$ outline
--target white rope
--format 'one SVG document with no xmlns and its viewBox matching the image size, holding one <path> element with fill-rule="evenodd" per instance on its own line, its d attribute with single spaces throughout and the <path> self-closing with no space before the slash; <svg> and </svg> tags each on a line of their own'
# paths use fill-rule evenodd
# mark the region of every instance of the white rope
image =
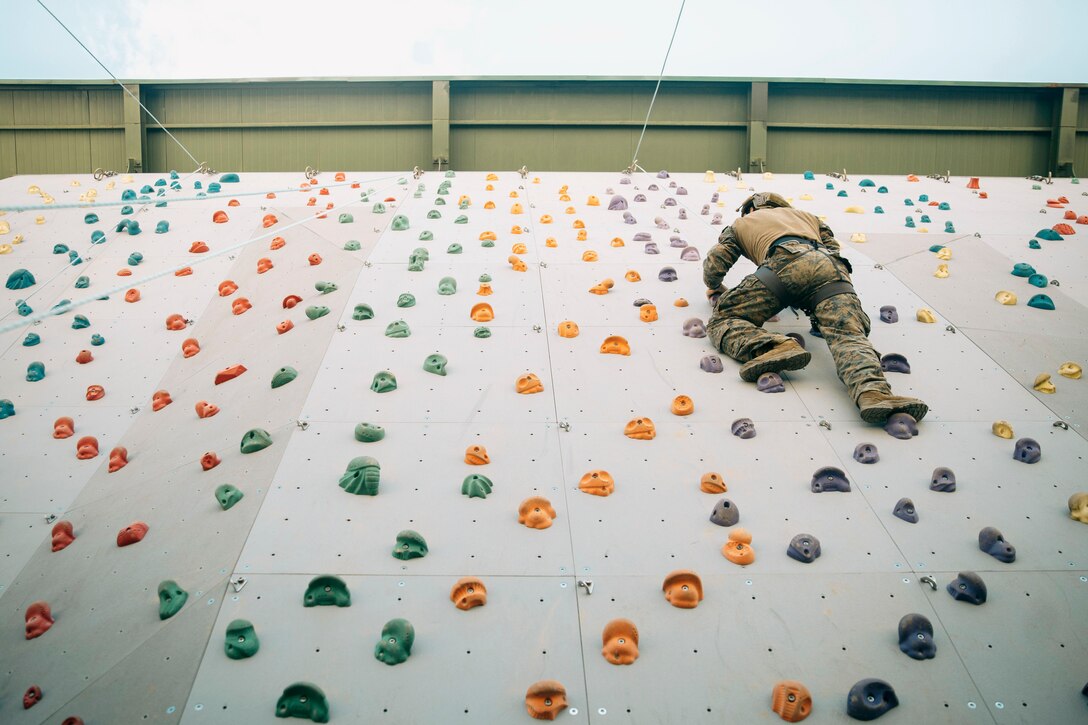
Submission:
<svg viewBox="0 0 1088 725">
<path fill-rule="evenodd" d="M 38 3 L 92 58 L 121 88 L 128 95 L 137 102 L 140 107 L 182 150 L 192 161 L 195 165 L 200 166 L 200 164 L 189 150 L 172 134 L 165 127 L 150 110 L 146 108 L 139 98 L 132 93 L 64 23 L 46 6 L 42 0 L 37 0 Z"/>
<path fill-rule="evenodd" d="M 684 9 L 687 0 L 682 0 L 667 51 L 664 58 L 657 82 L 638 142 L 629 169 L 633 169 L 637 167 L 638 154 L 647 129 L 648 124 L 657 95 L 660 87 L 664 72 Z"/>
</svg>

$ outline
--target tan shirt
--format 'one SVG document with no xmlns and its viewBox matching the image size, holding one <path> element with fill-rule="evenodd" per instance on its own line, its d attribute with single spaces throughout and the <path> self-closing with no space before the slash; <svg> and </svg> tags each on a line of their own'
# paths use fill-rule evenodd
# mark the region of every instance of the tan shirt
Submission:
<svg viewBox="0 0 1088 725">
<path fill-rule="evenodd" d="M 821 240 L 819 219 L 815 215 L 795 208 L 776 207 L 756 210 L 734 221 L 732 225 L 737 240 L 745 255 L 758 266 L 764 263 L 768 249 L 773 242 L 784 236 L 796 236 L 817 242 Z"/>
</svg>

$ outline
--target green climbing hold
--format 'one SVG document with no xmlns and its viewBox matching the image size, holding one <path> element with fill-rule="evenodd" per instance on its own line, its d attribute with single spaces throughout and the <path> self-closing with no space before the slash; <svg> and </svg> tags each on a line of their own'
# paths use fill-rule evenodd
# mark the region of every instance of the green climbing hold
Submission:
<svg viewBox="0 0 1088 725">
<path fill-rule="evenodd" d="M 359 321 L 372 319 L 374 316 L 374 312 L 371 306 L 364 303 L 360 303 L 355 306 L 352 316 L 354 320 Z"/>
<path fill-rule="evenodd" d="M 34 361 L 28 364 L 25 380 L 29 382 L 37 382 L 42 380 L 46 375 L 44 363 L 38 361 Z"/>
<path fill-rule="evenodd" d="M 428 230 L 425 230 L 420 233 L 418 240 L 423 241 L 433 241 L 434 237 L 432 232 Z"/>
<path fill-rule="evenodd" d="M 298 374 L 297 370 L 290 366 L 283 366 L 274 375 L 271 382 L 271 388 L 275 389 L 287 384 L 296 379 Z"/>
<path fill-rule="evenodd" d="M 407 271 L 414 272 L 418 272 L 423 271 L 426 258 L 420 256 L 413 252 L 409 258 L 409 262 L 407 267 Z"/>
<path fill-rule="evenodd" d="M 428 356 L 424 361 L 423 366 L 424 371 L 442 376 L 446 376 L 446 366 L 448 362 L 447 358 L 440 354 L 436 353 Z"/>
<path fill-rule="evenodd" d="M 380 426 L 364 422 L 361 422 L 355 427 L 354 432 L 355 439 L 360 442 L 376 442 L 382 440 L 385 436 L 385 429 Z"/>
<path fill-rule="evenodd" d="M 875 183 L 870 179 L 866 178 L 859 181 L 859 187 L 876 187 Z"/>
<path fill-rule="evenodd" d="M 1037 184 L 1033 184 L 1032 186 L 1032 190 L 1036 190 L 1037 191 L 1042 190 L 1042 189 L 1041 185 Z"/>
<path fill-rule="evenodd" d="M 481 474 L 470 474 L 464 478 L 461 489 L 461 493 L 470 498 L 476 497 L 481 498 L 486 498 L 492 491 L 493 483 L 488 477 Z"/>
<path fill-rule="evenodd" d="M 32 273 L 25 269 L 16 269 L 8 277 L 6 284 L 7 289 L 12 290 L 24 289 L 32 286 L 36 284 L 36 280 Z"/>
<path fill-rule="evenodd" d="M 76 281 L 74 287 L 80 289 L 84 289 L 89 287 L 90 283 L 89 277 L 84 275 L 79 277 Z"/>
<path fill-rule="evenodd" d="M 406 321 L 402 320 L 396 320 L 388 324 L 385 332 L 385 336 L 393 338 L 405 338 L 409 337 L 411 333 Z"/>
<path fill-rule="evenodd" d="M 330 310 L 327 306 L 308 306 L 305 311 L 306 316 L 311 320 L 315 320 L 329 314 Z"/>
<path fill-rule="evenodd" d="M 942 202 L 938 205 L 938 209 L 942 211 L 946 211 L 950 210 L 950 204 L 947 202 Z"/>
<path fill-rule="evenodd" d="M 475 338 L 481 338 L 479 339 L 488 338 L 491 336 L 491 332 L 489 328 L 485 326 L 475 327 L 473 334 Z"/>
<path fill-rule="evenodd" d="M 214 494 L 217 501 L 223 510 L 228 510 L 241 500 L 244 496 L 244 493 L 236 487 L 230 484 L 223 484 L 216 488 Z"/>
<path fill-rule="evenodd" d="M 144 258 L 141 252 L 134 252 L 129 255 L 127 260 L 127 264 L 133 266 L 138 266 L 142 262 Z"/>
<path fill-rule="evenodd" d="M 93 212 L 85 214 L 84 220 L 85 224 L 94 224 L 99 222 L 99 216 Z"/>
<path fill-rule="evenodd" d="M 489 273 L 484 273 L 479 276 L 478 281 L 483 284 L 492 282 L 492 278 Z"/>
<path fill-rule="evenodd" d="M 377 495 L 380 481 L 380 466 L 377 460 L 368 456 L 355 457 L 350 461 L 345 472 L 339 479 L 339 486 L 347 492 L 352 494 L 373 496 Z"/>
<path fill-rule="evenodd" d="M 93 334 L 91 337 L 91 346 L 100 346 L 104 344 L 105 340 L 103 336 L 99 334 Z"/>
<path fill-rule="evenodd" d="M 1062 235 L 1052 229 L 1040 229 L 1035 236 L 1039 239 L 1049 241 L 1062 241 L 1063 239 Z"/>
<path fill-rule="evenodd" d="M 239 183 L 239 177 L 237 173 L 230 172 L 222 174 L 219 179 L 219 183 Z"/>
<path fill-rule="evenodd" d="M 413 255 L 423 261 L 429 261 L 429 252 L 426 248 L 420 247 L 413 250 L 412 255 Z"/>
<path fill-rule="evenodd" d="M 439 282 L 438 287 L 438 294 L 441 295 L 447 296 L 455 294 L 457 290 L 457 284 L 455 279 L 447 276 L 442 278 Z"/>
<path fill-rule="evenodd" d="M 381 371 L 376 373 L 372 381 L 371 390 L 377 393 L 384 393 L 393 391 L 397 389 L 397 382 L 395 376 L 390 371 Z"/>
<path fill-rule="evenodd" d="M 385 204 L 381 202 L 376 202 L 372 208 L 372 213 L 377 214 L 384 214 L 387 210 Z"/>
<path fill-rule="evenodd" d="M 361 248 L 360 242 L 356 240 L 350 240 L 345 243 L 343 249 L 346 251 L 359 251 Z"/>
<path fill-rule="evenodd" d="M 354 221 L 353 215 L 349 213 L 341 213 L 338 218 L 339 223 L 346 224 L 353 223 Z"/>
<path fill-rule="evenodd" d="M 467 224 L 469 220 L 467 216 L 462 214 L 455 219 L 454 224 Z"/>
<path fill-rule="evenodd" d="M 407 217 L 403 215 L 395 215 L 392 221 L 391 226 L 393 231 L 403 231 L 409 229 L 409 221 Z"/>
<path fill-rule="evenodd" d="M 337 290 L 338 286 L 334 283 L 325 281 L 319 281 L 315 283 L 315 289 L 322 294 L 328 294 Z"/>
<path fill-rule="evenodd" d="M 398 296 L 397 305 L 398 308 L 408 308 L 413 307 L 416 303 L 416 298 L 410 293 L 403 293 Z"/>
<path fill-rule="evenodd" d="M 447 254 L 461 254 L 463 250 L 462 244 L 457 243 L 451 243 L 447 248 Z"/>
<path fill-rule="evenodd" d="M 425 557 L 429 551 L 425 539 L 418 533 L 411 530 L 404 530 L 399 532 L 396 538 L 396 544 L 392 553 L 394 557 L 403 560 L 407 560 Z"/>
<path fill-rule="evenodd" d="M 495 242 L 490 239 L 486 239 L 481 241 L 481 247 L 486 248 L 492 248 L 495 246 Z"/>
<path fill-rule="evenodd" d="M 23 347 L 29 347 L 38 345 L 41 341 L 40 337 L 37 333 L 31 332 L 27 334 L 22 343 Z"/>
<path fill-rule="evenodd" d="M 428 211 L 426 217 L 428 220 L 432 220 L 441 219 L 441 212 L 435 209 L 433 209 Z"/>
<path fill-rule="evenodd" d="M 285 689 L 277 702 L 276 709 L 276 716 L 282 718 L 294 717 L 311 720 L 316 723 L 327 723 L 329 719 L 329 704 L 323 691 L 315 685 L 310 683 L 300 682 L 291 685 Z"/>
<path fill-rule="evenodd" d="M 455 172 L 452 170 L 447 170 L 444 175 L 444 177 L 448 179 L 451 178 L 455 178 L 456 176 Z M 443 184 L 448 183 L 446 182 L 442 182 Z"/>
<path fill-rule="evenodd" d="M 229 623 L 226 630 L 224 646 L 226 655 L 230 658 L 235 660 L 249 658 L 256 654 L 259 649 L 259 641 L 253 625 L 250 621 L 243 619 L 235 619 Z"/>
<path fill-rule="evenodd" d="M 52 253 L 55 254 L 65 254 L 69 252 L 69 247 L 65 244 L 59 243 L 54 245 Z"/>
<path fill-rule="evenodd" d="M 1052 299 L 1047 294 L 1036 294 L 1028 301 L 1027 305 L 1036 309 L 1049 310 L 1055 310 L 1055 305 Z"/>
<path fill-rule="evenodd" d="M 272 444 L 272 439 L 269 433 L 265 429 L 256 428 L 248 431 L 244 434 L 240 444 L 240 449 L 241 453 L 246 454 L 253 453 L 264 449 L 268 447 Z"/>
<path fill-rule="evenodd" d="M 165 580 L 159 584 L 158 588 L 159 606 L 159 615 L 161 620 L 166 620 L 178 613 L 187 601 L 188 593 L 179 586 L 175 580 Z"/>
<path fill-rule="evenodd" d="M 391 666 L 405 662 L 410 657 L 414 638 L 414 627 L 410 622 L 404 619 L 397 618 L 387 622 L 382 629 L 381 638 L 375 648 L 375 656 L 377 660 Z"/>
<path fill-rule="evenodd" d="M 309 584 L 304 595 L 304 607 L 323 606 L 349 607 L 351 603 L 350 593 L 345 582 L 336 576 L 330 575 L 324 575 L 313 578 Z"/>
<path fill-rule="evenodd" d="M 1014 265 L 1013 269 L 1011 273 L 1014 276 L 1027 278 L 1036 273 L 1036 271 L 1032 265 L 1022 262 Z"/>
<path fill-rule="evenodd" d="M 1048 278 L 1042 274 L 1037 273 L 1031 275 L 1028 279 L 1028 283 L 1039 288 L 1046 288 L 1049 282 Z"/>
<path fill-rule="evenodd" d="M 76 314 L 74 318 L 71 327 L 73 329 L 84 329 L 90 326 L 90 320 L 85 316 L 80 314 Z"/>
<path fill-rule="evenodd" d="M 436 206 L 442 206 L 446 205 L 446 201 L 440 197 L 438 197 L 434 200 L 433 204 Z"/>
</svg>

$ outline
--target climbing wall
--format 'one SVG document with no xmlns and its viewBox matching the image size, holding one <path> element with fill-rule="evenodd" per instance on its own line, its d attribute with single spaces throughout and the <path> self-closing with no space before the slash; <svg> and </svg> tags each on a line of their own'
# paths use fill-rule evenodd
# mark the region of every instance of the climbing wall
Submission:
<svg viewBox="0 0 1088 725">
<path fill-rule="evenodd" d="M 1075 180 L 787 176 L 515 172 L 266 174 L 14 177 L 0 182 L 0 419 L 0 722 L 269 722 L 289 713 L 334 722 L 530 722 L 528 709 L 572 723 L 777 722 L 772 693 L 821 722 L 848 722 L 847 697 L 857 682 L 861 709 L 899 702 L 883 722 L 1062 723 L 1083 720 L 1088 666 L 1088 501 L 1067 502 L 1085 483 L 1088 269 L 1088 201 Z M 876 349 L 910 371 L 887 373 L 896 392 L 924 398 L 932 409 L 913 435 L 862 423 L 821 339 L 787 309 L 767 327 L 799 335 L 814 358 L 805 370 L 785 374 L 782 392 L 761 392 L 708 344 L 701 261 L 751 191 L 774 191 L 826 219 L 852 262 Z M 983 528 L 998 528 L 1005 541 L 983 541 L 1008 563 L 979 548 Z M 812 491 L 824 467 L 842 490 Z M 754 267 L 742 259 L 725 281 L 735 286 Z M 786 555 L 794 537 L 810 557 Z"/>
</svg>

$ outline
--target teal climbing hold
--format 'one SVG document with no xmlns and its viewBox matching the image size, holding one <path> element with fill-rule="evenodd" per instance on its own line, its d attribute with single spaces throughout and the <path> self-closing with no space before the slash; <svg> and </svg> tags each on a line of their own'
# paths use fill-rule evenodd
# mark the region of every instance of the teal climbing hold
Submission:
<svg viewBox="0 0 1088 725">
<path fill-rule="evenodd" d="M 159 615 L 161 620 L 169 619 L 180 611 L 186 602 L 189 594 L 179 586 L 175 580 L 165 580 L 158 585 L 159 609 Z"/>
<path fill-rule="evenodd" d="M 913 218 L 908 216 L 906 219 L 905 227 L 909 228 L 915 228 L 915 223 Z"/>
<path fill-rule="evenodd" d="M 99 216 L 93 212 L 85 214 L 84 220 L 85 224 L 94 224 L 99 222 Z"/>
<path fill-rule="evenodd" d="M 1035 236 L 1039 239 L 1049 241 L 1059 241 L 1063 240 L 1062 235 L 1052 229 L 1040 229 Z"/>
<path fill-rule="evenodd" d="M 0 420 L 16 415 L 15 407 L 10 399 L 2 399 L 0 402 Z"/>
<path fill-rule="evenodd" d="M 244 496 L 243 492 L 236 487 L 230 484 L 223 484 L 216 488 L 214 495 L 217 501 L 223 510 L 228 510 L 241 500 Z"/>
<path fill-rule="evenodd" d="M 848 195 L 846 191 L 847 190 L 840 190 L 837 195 L 839 197 L 847 197 Z"/>
<path fill-rule="evenodd" d="M 275 389 L 281 387 L 293 381 L 297 378 L 298 374 L 297 370 L 290 366 L 284 366 L 277 370 L 272 379 L 270 388 Z"/>
<path fill-rule="evenodd" d="M 927 224 L 932 222 L 931 221 L 930 217 L 926 214 L 922 214 L 920 218 L 919 219 L 919 223 Z"/>
<path fill-rule="evenodd" d="M 326 606 L 349 607 L 351 603 L 350 593 L 345 582 L 336 576 L 324 575 L 313 578 L 306 589 L 303 602 L 305 607 Z"/>
<path fill-rule="evenodd" d="M 952 221 L 946 221 L 945 224 L 944 232 L 949 233 L 955 233 L 955 229 Z"/>
<path fill-rule="evenodd" d="M 920 202 L 928 202 L 929 198 L 927 194 L 920 194 L 918 198 L 919 203 Z"/>
<path fill-rule="evenodd" d="M 831 182 L 827 182 L 825 185 L 825 189 L 828 190 L 833 190 L 834 186 Z"/>
<path fill-rule="evenodd" d="M 805 171 L 803 174 L 803 179 L 806 180 L 813 180 L 815 179 L 814 172 L 810 171 Z"/>
<path fill-rule="evenodd" d="M 34 361 L 28 364 L 25 380 L 29 382 L 37 382 L 42 380 L 46 375 L 44 363 L 38 361 Z"/>
<path fill-rule="evenodd" d="M 219 183 L 239 183 L 239 174 L 231 172 L 222 174 L 219 179 Z"/>
<path fill-rule="evenodd" d="M 352 459 L 349 463 L 345 472 L 339 479 L 339 486 L 347 492 L 352 494 L 374 496 L 378 494 L 380 479 L 380 466 L 377 460 L 369 456 L 361 456 Z"/>
<path fill-rule="evenodd" d="M 121 197 L 121 201 L 126 201 L 135 200 L 137 195 L 134 189 L 126 189 L 122 191 Z"/>
<path fill-rule="evenodd" d="M 89 287 L 90 283 L 89 277 L 85 275 L 78 277 L 74 286 L 79 289 L 84 289 Z"/>
<path fill-rule="evenodd" d="M 874 187 L 877 185 L 870 179 L 866 178 L 859 181 L 859 187 Z"/>
<path fill-rule="evenodd" d="M 83 260 L 75 250 L 71 250 L 68 255 L 69 257 L 69 266 L 77 266 L 83 263 Z"/>
<path fill-rule="evenodd" d="M 57 312 L 59 314 L 70 311 L 69 307 L 71 304 L 71 300 L 66 298 L 61 300 L 56 303 L 51 307 L 51 311 Z"/>
<path fill-rule="evenodd" d="M 131 266 L 138 266 L 142 262 L 144 258 L 141 252 L 134 252 L 129 255 L 127 260 L 127 264 Z"/>
<path fill-rule="evenodd" d="M 140 194 L 150 194 L 155 193 L 155 188 L 150 185 L 145 184 L 140 190 Z"/>
<path fill-rule="evenodd" d="M 268 431 L 259 428 L 255 428 L 246 432 L 240 442 L 240 449 L 241 453 L 246 454 L 257 452 L 266 448 L 272 445 L 272 439 Z"/>
<path fill-rule="evenodd" d="M 129 205 L 125 205 L 120 209 L 120 214 L 124 216 L 130 215 L 134 213 L 133 207 Z M 125 222 L 130 222 L 130 220 L 122 220 Z M 116 231 L 121 231 L 121 229 L 117 229 Z"/>
<path fill-rule="evenodd" d="M 130 236 L 134 236 L 139 235 L 142 231 L 138 221 L 134 220 L 131 220 L 127 228 L 127 232 Z"/>
<path fill-rule="evenodd" d="M 217 193 L 221 191 L 221 186 L 219 182 L 209 182 L 207 189 L 208 193 Z"/>
<path fill-rule="evenodd" d="M 1049 310 L 1055 310 L 1055 305 L 1053 301 L 1048 295 L 1040 293 L 1035 295 L 1028 301 L 1027 305 L 1036 309 Z"/>
<path fill-rule="evenodd" d="M 940 251 L 946 247 L 940 244 L 935 244 L 929 247 L 929 251 L 935 253 Z"/>
<path fill-rule="evenodd" d="M 15 305 L 18 316 L 26 317 L 32 314 L 33 310 L 25 300 L 20 299 L 16 301 Z"/>
<path fill-rule="evenodd" d="M 154 183 L 154 187 L 165 187 L 167 184 L 166 180 L 162 178 L 158 178 Z"/>
<path fill-rule="evenodd" d="M 23 347 L 29 347 L 37 345 L 42 341 L 40 337 L 37 333 L 31 332 L 27 334 L 22 343 Z"/>
<path fill-rule="evenodd" d="M 69 247 L 66 244 L 60 243 L 54 245 L 52 252 L 54 255 L 59 254 L 65 254 L 69 251 Z"/>
<path fill-rule="evenodd" d="M 328 294 L 337 290 L 338 286 L 334 283 L 326 281 L 319 281 L 315 283 L 315 289 L 322 294 Z"/>
<path fill-rule="evenodd" d="M 1041 249 L 1041 244 L 1035 239 L 1031 239 L 1028 244 L 1028 248 L 1036 250 Z"/>
<path fill-rule="evenodd" d="M 392 555 L 396 558 L 403 560 L 407 560 L 425 557 L 428 552 L 428 547 L 426 542 L 422 536 L 417 532 L 410 530 L 404 530 L 399 532 L 396 538 L 396 543 Z"/>
<path fill-rule="evenodd" d="M 410 657 L 415 635 L 413 626 L 408 620 L 397 618 L 387 622 L 382 629 L 381 638 L 375 647 L 375 658 L 379 661 L 391 666 L 406 662 Z"/>
<path fill-rule="evenodd" d="M 481 474 L 470 474 L 464 478 L 461 489 L 461 493 L 470 498 L 476 497 L 481 498 L 486 498 L 492 491 L 493 486 L 492 482 L 488 477 Z"/>
<path fill-rule="evenodd" d="M 904 199 L 904 205 L 907 206 L 914 206 L 914 202 L 909 198 L 905 198 L 907 199 Z"/>
<path fill-rule="evenodd" d="M 1028 283 L 1039 288 L 1046 288 L 1049 282 L 1047 276 L 1037 273 L 1031 275 L 1028 279 Z"/>
<path fill-rule="evenodd" d="M 36 280 L 32 273 L 25 269 L 20 268 L 13 271 L 9 276 L 6 283 L 6 288 L 10 290 L 16 290 L 28 288 L 36 284 Z"/>
<path fill-rule="evenodd" d="M 105 233 L 100 230 L 94 230 L 91 235 L 90 240 L 91 244 L 100 244 L 105 242 L 106 238 Z"/>
<path fill-rule="evenodd" d="M 938 205 L 938 209 L 942 211 L 946 211 L 950 210 L 950 204 L 947 202 L 942 202 Z"/>
<path fill-rule="evenodd" d="M 884 194 L 888 193 L 888 188 L 885 186 L 881 186 L 877 189 L 877 193 Z"/>
<path fill-rule="evenodd" d="M 169 222 L 165 220 L 162 220 L 156 223 L 155 234 L 161 234 L 169 232 Z"/>
<path fill-rule="evenodd" d="M 76 314 L 74 318 L 71 327 L 73 329 L 82 329 L 86 328 L 90 326 L 90 320 L 85 316 L 80 314 Z"/>
<path fill-rule="evenodd" d="M 243 619 L 235 619 L 229 623 L 226 630 L 224 646 L 226 655 L 230 658 L 235 660 L 248 658 L 256 654 L 259 649 L 259 641 L 253 625 L 250 621 Z"/>
<path fill-rule="evenodd" d="M 1013 268 L 1011 274 L 1014 276 L 1027 278 L 1036 273 L 1036 271 L 1032 265 L 1022 262 L 1020 263 L 1016 263 Z"/>
<path fill-rule="evenodd" d="M 91 336 L 91 346 L 100 346 L 104 344 L 105 338 L 101 335 L 96 333 Z"/>
<path fill-rule="evenodd" d="M 294 717 L 311 720 L 316 723 L 328 723 L 330 710 L 327 698 L 322 690 L 312 683 L 300 682 L 291 685 L 285 689 L 276 704 L 276 716 L 282 718 Z"/>
</svg>

